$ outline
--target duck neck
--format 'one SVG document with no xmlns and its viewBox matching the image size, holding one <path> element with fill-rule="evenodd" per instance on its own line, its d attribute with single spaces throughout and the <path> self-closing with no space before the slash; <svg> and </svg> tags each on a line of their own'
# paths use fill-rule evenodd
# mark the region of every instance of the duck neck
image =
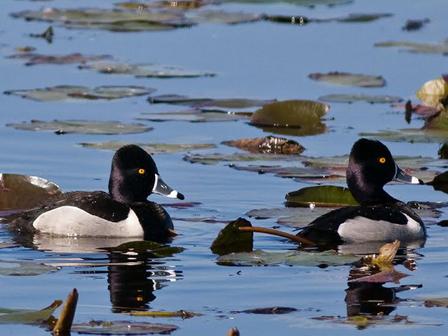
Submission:
<svg viewBox="0 0 448 336">
<path fill-rule="evenodd" d="M 356 201 L 362 205 L 388 205 L 395 204 L 399 201 L 390 195 L 382 188 L 375 188 L 371 189 L 367 188 L 362 190 L 355 188 L 349 188 L 352 194 Z"/>
</svg>

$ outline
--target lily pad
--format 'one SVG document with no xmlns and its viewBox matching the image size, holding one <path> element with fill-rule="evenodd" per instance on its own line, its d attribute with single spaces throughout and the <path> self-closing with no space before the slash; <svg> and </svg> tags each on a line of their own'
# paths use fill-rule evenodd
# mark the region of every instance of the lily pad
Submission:
<svg viewBox="0 0 448 336">
<path fill-rule="evenodd" d="M 221 122 L 243 120 L 247 120 L 247 113 L 237 113 L 222 111 L 209 111 L 198 109 L 175 112 L 151 113 L 143 113 L 141 117 L 137 118 L 137 120 L 145 120 L 161 122 L 164 121 L 175 121 L 198 122 Z"/>
<path fill-rule="evenodd" d="M 214 75 L 216 74 L 209 72 L 192 71 L 183 69 L 179 67 L 163 65 L 149 64 L 131 64 L 112 62 L 96 62 L 79 66 L 78 68 L 94 70 L 101 73 L 108 74 L 121 74 L 132 75 L 138 78 L 185 78 L 208 77 L 216 76 Z"/>
<path fill-rule="evenodd" d="M 285 154 L 299 154 L 304 151 L 304 147 L 295 141 L 277 137 L 273 136 L 269 136 L 261 138 L 254 138 L 225 141 L 221 143 L 230 146 L 235 147 L 246 150 L 253 153 L 262 153 Z"/>
<path fill-rule="evenodd" d="M 54 272 L 58 270 L 58 268 L 40 263 L 24 261 L 14 261 L 0 260 L 0 276 L 35 276 L 47 273 Z"/>
<path fill-rule="evenodd" d="M 421 143 L 443 143 L 448 141 L 448 131 L 441 129 L 422 129 L 408 128 L 410 129 L 390 130 L 381 130 L 377 132 L 362 132 L 358 134 L 362 137 L 373 138 L 381 141 L 398 142 Z"/>
<path fill-rule="evenodd" d="M 221 98 L 217 99 L 209 98 L 191 98 L 187 96 L 167 94 L 167 95 L 152 96 L 148 98 L 148 102 L 152 104 L 165 104 L 184 105 L 197 108 L 206 107 L 224 108 L 233 109 L 241 109 L 260 106 L 273 102 L 273 100 L 259 100 L 255 99 L 235 98 Z"/>
<path fill-rule="evenodd" d="M 349 283 L 356 282 L 381 283 L 386 283 L 390 282 L 397 283 L 403 278 L 408 276 L 409 275 L 398 271 L 396 271 L 393 267 L 390 269 L 384 270 L 380 272 L 370 275 L 365 276 L 350 280 Z"/>
<path fill-rule="evenodd" d="M 212 164 L 216 164 L 226 162 L 236 162 L 265 161 L 277 161 L 281 160 L 286 161 L 295 161 L 298 159 L 294 156 L 287 155 L 269 154 L 264 154 L 242 153 L 225 154 L 217 153 L 210 154 L 188 154 L 183 157 L 183 160 L 192 163 L 197 163 L 207 165 Z"/>
<path fill-rule="evenodd" d="M 253 232 L 243 232 L 239 230 L 239 227 L 251 227 L 251 223 L 243 218 L 238 218 L 238 219 L 229 223 L 225 228 L 221 230 L 216 238 L 212 243 L 210 248 L 212 252 L 216 254 L 221 255 L 233 252 L 245 252 L 252 251 L 253 247 Z"/>
<path fill-rule="evenodd" d="M 16 309 L 12 309 L 0 308 L 0 324 L 45 324 L 49 320 L 56 309 L 62 304 L 62 300 L 55 300 L 52 304 L 47 307 L 40 310 Z"/>
<path fill-rule="evenodd" d="M 426 184 L 432 185 L 435 190 L 444 191 L 442 192 L 448 193 L 448 171 L 446 171 L 442 173 L 434 177 L 434 179 L 430 182 Z"/>
<path fill-rule="evenodd" d="M 79 334 L 96 335 L 137 335 L 160 334 L 170 334 L 179 328 L 176 325 L 143 322 L 127 321 L 91 321 L 86 323 L 73 325 L 71 331 Z"/>
<path fill-rule="evenodd" d="M 186 152 L 197 150 L 201 150 L 206 149 L 215 148 L 216 146 L 212 144 L 166 144 L 158 143 L 154 144 L 146 143 L 138 143 L 137 145 L 142 148 L 146 151 L 151 154 L 169 153 Z M 84 147 L 91 148 L 106 150 L 116 150 L 129 143 L 125 142 L 117 141 L 106 141 L 108 142 L 85 143 L 79 144 Z"/>
<path fill-rule="evenodd" d="M 352 23 L 366 23 L 375 21 L 382 18 L 394 16 L 390 13 L 351 13 L 345 16 L 329 18 L 310 18 L 310 22 L 323 23 L 331 22 Z"/>
<path fill-rule="evenodd" d="M 267 3 L 265 4 L 274 3 L 288 3 L 294 5 L 308 7 L 313 8 L 316 6 L 327 6 L 332 7 L 338 5 L 344 5 L 349 4 L 353 2 L 353 0 L 220 0 L 225 3 L 231 2 L 229 3 L 245 3 L 254 4 Z"/>
<path fill-rule="evenodd" d="M 271 219 L 276 219 L 277 224 L 279 224 L 296 228 L 302 228 L 306 226 L 318 217 L 319 217 L 330 211 L 330 209 L 321 207 L 312 209 L 303 207 L 297 208 L 293 208 L 271 208 L 255 209 L 251 210 L 244 215 L 258 220 Z"/>
<path fill-rule="evenodd" d="M 403 99 L 399 97 L 386 95 L 378 95 L 356 94 L 332 94 L 328 95 L 325 95 L 318 98 L 318 100 L 333 103 L 347 103 L 362 102 L 366 102 L 372 104 L 392 104 L 401 102 Z"/>
<path fill-rule="evenodd" d="M 110 100 L 136 96 L 148 95 L 156 90 L 154 89 L 138 86 L 100 86 L 92 89 L 87 87 L 81 86 L 59 85 L 61 86 L 24 90 L 13 90 L 5 91 L 4 94 L 11 95 L 16 95 L 28 99 L 45 102 L 71 100 L 86 99 L 90 100 L 105 99 Z"/>
<path fill-rule="evenodd" d="M 127 242 L 115 247 L 109 247 L 103 249 L 113 252 L 119 252 L 126 253 L 130 252 L 137 253 L 144 253 L 151 252 L 154 256 L 152 257 L 165 257 L 172 256 L 175 254 L 183 252 L 185 248 L 160 244 L 155 242 L 149 241 L 133 241 L 131 242 Z"/>
<path fill-rule="evenodd" d="M 19 130 L 34 131 L 53 131 L 57 134 L 79 133 L 80 134 L 99 134 L 104 135 L 127 134 L 144 133 L 153 129 L 142 124 L 127 124 L 116 121 L 98 121 L 76 120 L 59 120 L 49 121 L 31 120 L 30 122 L 14 123 L 5 125 Z"/>
<path fill-rule="evenodd" d="M 298 309 L 290 307 L 286 307 L 277 306 L 273 307 L 266 307 L 260 308 L 248 309 L 240 311 L 232 311 L 232 313 L 238 313 L 255 314 L 270 315 L 287 314 L 292 312 L 296 312 Z"/>
<path fill-rule="evenodd" d="M 107 59 L 112 57 L 109 55 L 84 55 L 79 53 L 75 53 L 63 55 L 44 55 L 36 53 L 22 53 L 15 54 L 7 57 L 13 59 L 25 59 L 28 61 L 24 64 L 28 66 L 47 64 L 60 65 L 69 64 L 77 64 Z"/>
<path fill-rule="evenodd" d="M 374 44 L 375 47 L 395 47 L 400 49 L 411 53 L 428 54 L 437 54 L 448 55 L 448 41 L 444 41 L 439 43 L 426 43 L 422 42 L 400 41 L 387 41 L 383 42 L 379 42 Z"/>
<path fill-rule="evenodd" d="M 194 22 L 199 24 L 202 23 L 225 24 L 232 24 L 232 25 L 244 23 L 249 23 L 259 21 L 264 17 L 262 15 L 258 14 L 239 12 L 230 12 L 219 10 L 200 10 L 202 11 L 197 11 L 192 15 L 190 17 Z"/>
<path fill-rule="evenodd" d="M 360 74 L 356 74 L 344 72 L 339 72 L 335 72 L 321 73 L 312 73 L 307 76 L 313 80 L 327 82 L 333 84 L 350 86 L 365 87 L 385 87 L 386 83 L 385 79 L 381 76 L 376 76 Z"/>
<path fill-rule="evenodd" d="M 299 206 L 335 207 L 351 205 L 358 205 L 358 202 L 353 197 L 351 193 L 347 188 L 335 186 L 314 186 L 303 188 L 297 191 L 287 193 L 285 197 L 286 201 L 286 206 L 292 207 Z"/>
<path fill-rule="evenodd" d="M 424 300 L 424 303 L 425 307 L 431 308 L 434 307 L 439 307 L 448 308 L 448 298 L 446 297 L 441 297 L 439 298 L 429 298 Z"/>
<path fill-rule="evenodd" d="M 268 252 L 260 250 L 256 250 L 252 252 L 229 253 L 229 254 L 220 256 L 217 260 L 218 264 L 237 266 L 272 266 L 277 265 L 300 266 L 339 266 L 351 264 L 359 260 L 359 257 L 352 255 L 342 255 L 338 254 L 334 251 L 316 252 L 295 251 L 281 252 Z"/>
<path fill-rule="evenodd" d="M 67 9 L 45 8 L 42 10 L 29 10 L 13 13 L 12 16 L 16 18 L 22 18 L 28 21 L 42 21 L 58 23 L 68 28 L 104 29 L 106 30 L 126 32 L 151 30 L 168 30 L 176 28 L 189 27 L 195 24 L 186 18 L 182 12 L 166 11 L 160 12 L 138 11 L 130 11 L 114 9 L 87 8 L 85 9 Z"/>
<path fill-rule="evenodd" d="M 60 195 L 61 191 L 57 185 L 45 179 L 39 177 L 14 174 L 0 174 L 0 211 L 11 210 L 19 210 L 29 209 L 52 197 Z"/>
<path fill-rule="evenodd" d="M 333 175 L 326 171 L 321 169 L 316 169 L 300 167 L 288 166 L 283 166 L 275 165 L 277 166 L 265 165 L 246 165 L 246 166 L 235 164 L 233 164 L 229 167 L 240 171 L 244 171 L 255 172 L 259 174 L 275 174 L 275 176 L 283 178 L 293 178 L 303 180 L 312 181 L 333 180 L 331 181 L 340 180 L 345 181 L 345 176 Z"/>
</svg>

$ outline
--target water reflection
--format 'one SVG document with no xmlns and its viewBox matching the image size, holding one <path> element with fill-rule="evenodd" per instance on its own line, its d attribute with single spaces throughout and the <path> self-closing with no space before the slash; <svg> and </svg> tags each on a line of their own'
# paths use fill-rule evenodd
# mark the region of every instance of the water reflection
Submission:
<svg viewBox="0 0 448 336">
<path fill-rule="evenodd" d="M 66 237 L 56 237 L 48 235 L 36 234 L 31 237 L 16 235 L 13 240 L 23 246 L 42 251 L 53 253 L 58 255 L 47 255 L 46 259 L 51 263 L 51 258 L 56 259 L 55 263 L 61 266 L 90 267 L 106 267 L 108 289 L 113 313 L 129 312 L 133 310 L 148 310 L 152 301 L 156 299 L 155 292 L 165 287 L 170 283 L 183 278 L 183 272 L 175 264 L 171 263 L 173 255 L 182 251 L 182 249 L 166 245 L 143 241 L 134 241 L 127 238 L 104 238 L 96 237 L 88 238 Z M 104 272 L 95 271 L 96 276 Z M 92 273 L 82 271 L 76 273 Z"/>
</svg>

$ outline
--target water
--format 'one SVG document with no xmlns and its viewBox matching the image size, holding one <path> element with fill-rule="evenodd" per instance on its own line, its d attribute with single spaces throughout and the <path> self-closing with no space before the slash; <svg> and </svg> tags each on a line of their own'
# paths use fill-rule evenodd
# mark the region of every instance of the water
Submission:
<svg viewBox="0 0 448 336">
<path fill-rule="evenodd" d="M 235 25 L 207 24 L 165 32 L 120 33 L 97 30 L 66 29 L 56 24 L 53 44 L 29 37 L 29 33 L 43 32 L 49 25 L 44 22 L 28 22 L 8 16 L 12 12 L 45 7 L 112 7 L 114 2 L 68 1 L 21 1 L 3 0 L 0 22 L 0 91 L 66 84 L 91 86 L 102 85 L 141 85 L 157 88 L 157 94 L 182 94 L 199 97 L 225 98 L 230 97 L 272 99 L 316 99 L 321 95 L 335 93 L 387 94 L 413 98 L 416 90 L 426 81 L 437 77 L 446 70 L 446 56 L 412 54 L 389 48 L 374 48 L 373 43 L 388 40 L 436 42 L 446 39 L 446 1 L 359 1 L 343 6 L 309 8 L 280 3 L 251 5 L 236 3 L 210 7 L 231 11 L 324 17 L 330 17 L 362 12 L 387 12 L 395 15 L 369 23 L 331 23 L 296 26 L 261 22 Z M 1 308 L 42 308 L 57 298 L 63 299 L 74 286 L 79 290 L 80 298 L 75 320 L 80 323 L 95 320 L 128 320 L 170 323 L 180 326 L 175 335 L 209 334 L 224 335 L 230 327 L 237 326 L 243 335 L 346 334 L 358 333 L 356 326 L 312 319 L 321 316 L 347 317 L 346 294 L 349 266 L 323 268 L 298 266 L 244 267 L 219 266 L 209 248 L 223 224 L 177 221 L 173 223 L 180 235 L 172 244 L 186 248 L 184 252 L 167 258 L 154 259 L 146 255 L 139 256 L 140 266 L 65 266 L 57 272 L 32 277 L 0 276 Z M 219 147 L 208 152 L 234 152 L 220 143 L 224 140 L 268 135 L 244 122 L 215 123 L 143 122 L 155 128 L 151 132 L 133 135 L 110 136 L 69 134 L 58 137 L 51 132 L 30 132 L 13 130 L 5 124 L 30 120 L 77 119 L 110 120 L 133 122 L 144 112 L 157 112 L 177 109 L 166 105 L 149 105 L 143 97 L 106 101 L 66 102 L 41 103 L 0 94 L 0 171 L 41 176 L 55 182 L 65 190 L 106 190 L 112 152 L 81 148 L 80 142 L 119 140 L 134 143 L 212 143 Z M 233 170 L 222 164 L 211 166 L 192 164 L 182 160 L 185 153 L 158 154 L 155 158 L 164 181 L 186 195 L 188 201 L 201 202 L 199 206 L 187 209 L 167 208 L 173 218 L 213 216 L 219 220 L 232 220 L 255 208 L 282 207 L 285 193 L 308 185 L 277 177 Z M 361 332 L 374 335 L 404 330 L 409 335 L 446 334 L 446 308 L 425 308 L 423 300 L 429 297 L 447 297 L 446 278 L 447 241 L 444 228 L 428 224 L 429 238 L 425 246 L 415 251 L 418 268 L 414 272 L 398 269 L 412 275 L 400 281 L 402 285 L 422 284 L 423 288 L 397 293 L 401 300 L 383 321 L 391 321 L 396 314 L 406 316 L 414 323 L 376 323 Z M 329 131 L 318 136 L 290 137 L 304 145 L 308 156 L 329 156 L 346 154 L 360 132 L 407 128 L 403 115 L 387 105 L 353 104 L 333 104 L 325 122 Z M 110 54 L 120 61 L 177 65 L 190 69 L 216 72 L 218 76 L 194 79 L 137 79 L 131 76 L 105 75 L 78 70 L 76 65 L 39 65 L 26 67 L 21 60 L 7 59 L 15 47 L 34 46 L 40 54 L 61 54 L 75 52 L 86 54 Z M 1 260 L 35 260 L 48 263 L 133 261 L 128 257 L 91 249 L 104 244 L 90 240 L 64 241 L 35 238 L 33 246 L 0 249 Z M 308 73 L 336 70 L 385 76 L 388 85 L 377 90 L 334 86 L 308 80 Z M 173 311 L 181 309 L 202 313 L 201 317 L 184 320 L 173 318 L 157 319 L 129 317 L 119 308 L 135 295 L 135 308 Z M 404 201 L 446 201 L 446 195 L 427 187 L 392 185 L 386 190 Z M 437 157 L 438 144 L 387 143 L 393 154 Z M 240 310 L 282 305 L 299 309 L 286 315 L 259 315 L 233 313 Z M 256 236 L 255 248 L 276 251 L 288 250 L 295 246 L 276 238 Z M 0 325 L 0 334 L 43 335 L 49 333 L 39 327 L 18 325 Z M 432 21 L 422 29 L 411 33 L 402 31 L 401 27 L 407 19 L 420 19 L 426 17 Z M 0 233 L 1 241 L 9 241 L 13 238 L 2 226 Z M 272 227 L 276 220 L 253 221 L 254 224 Z M 414 119 L 410 127 L 420 127 L 424 122 Z M 442 209 L 440 220 L 448 218 L 446 209 Z M 164 199 L 153 196 L 156 202 L 170 203 Z M 400 286 L 386 283 L 385 288 Z"/>
</svg>

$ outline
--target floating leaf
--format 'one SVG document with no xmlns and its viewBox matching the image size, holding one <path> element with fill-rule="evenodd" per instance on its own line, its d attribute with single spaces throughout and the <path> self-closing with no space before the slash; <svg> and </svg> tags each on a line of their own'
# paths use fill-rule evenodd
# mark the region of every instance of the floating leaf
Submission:
<svg viewBox="0 0 448 336">
<path fill-rule="evenodd" d="M 339 176 L 331 175 L 326 171 L 317 169 L 313 169 L 300 167 L 283 166 L 255 165 L 249 165 L 245 166 L 233 164 L 229 167 L 241 171 L 246 171 L 255 172 L 259 174 L 274 174 L 279 177 L 286 178 L 293 178 L 311 181 L 322 180 L 327 180 L 331 179 L 333 181 L 342 179 L 343 176 Z M 344 176 L 343 180 L 345 180 Z"/>
<path fill-rule="evenodd" d="M 115 247 L 108 247 L 103 249 L 113 252 L 120 252 L 127 253 L 125 252 L 144 253 L 151 252 L 153 255 L 153 257 L 165 257 L 172 256 L 175 254 L 183 252 L 185 248 L 160 244 L 155 242 L 149 241 L 133 241 L 131 242 L 127 242 Z"/>
<path fill-rule="evenodd" d="M 96 62 L 83 65 L 80 66 L 81 69 L 88 69 L 107 74 L 122 74 L 133 75 L 138 78 L 185 78 L 208 77 L 215 76 L 214 73 L 207 72 L 191 71 L 183 69 L 179 67 L 163 65 L 149 64 L 129 64 L 113 62 Z"/>
<path fill-rule="evenodd" d="M 442 297 L 440 298 L 429 298 L 424 300 L 424 303 L 425 307 L 431 308 L 434 307 L 439 307 L 448 308 L 448 298 L 446 297 Z"/>
<path fill-rule="evenodd" d="M 334 207 L 352 205 L 358 205 L 358 202 L 353 197 L 351 193 L 347 188 L 335 186 L 313 186 L 303 188 L 297 191 L 287 193 L 285 198 L 286 200 L 286 206 L 307 206 L 314 205 L 312 206 Z"/>
<path fill-rule="evenodd" d="M 365 276 L 350 280 L 349 282 L 357 282 L 378 283 L 385 283 L 389 282 L 398 283 L 403 278 L 408 276 L 409 275 L 398 271 L 397 271 L 393 268 L 390 269 L 382 271 L 374 274 Z"/>
<path fill-rule="evenodd" d="M 296 308 L 288 307 L 274 306 L 276 307 L 270 307 L 258 308 L 250 309 L 239 311 L 232 311 L 232 313 L 239 313 L 254 314 L 271 315 L 286 314 L 297 311 L 297 309 Z"/>
<path fill-rule="evenodd" d="M 312 8 L 319 5 L 332 7 L 338 5 L 344 5 L 349 4 L 353 2 L 353 0 L 220 0 L 225 3 L 231 2 L 229 3 L 252 3 L 256 4 L 267 3 L 265 4 L 274 3 L 287 3 L 299 6 L 311 7 Z"/>
<path fill-rule="evenodd" d="M 277 161 L 281 160 L 286 161 L 295 161 L 298 159 L 294 156 L 273 154 L 265 154 L 241 153 L 227 154 L 213 153 L 211 154 L 189 154 L 184 156 L 183 160 L 187 161 L 191 163 L 198 163 L 206 165 L 211 164 L 215 164 L 223 162 L 237 162 L 242 161 L 246 162 L 251 161 Z"/>
<path fill-rule="evenodd" d="M 59 120 L 49 121 L 31 120 L 30 122 L 14 123 L 5 125 L 19 130 L 36 131 L 53 131 L 57 134 L 77 133 L 82 134 L 99 134 L 106 135 L 125 134 L 144 133 L 153 129 L 142 124 L 127 124 L 116 121 L 98 121 L 76 120 Z"/>
<path fill-rule="evenodd" d="M 40 263 L 31 262 L 27 261 L 14 261 L 0 260 L 0 275 L 5 276 L 35 276 L 47 273 L 54 272 L 58 270 L 58 268 Z"/>
<path fill-rule="evenodd" d="M 109 55 L 83 55 L 79 53 L 75 53 L 63 55 L 45 55 L 34 53 L 25 53 L 21 52 L 21 53 L 9 56 L 8 58 L 15 59 L 25 59 L 28 61 L 24 64 L 28 66 L 47 64 L 54 64 L 58 65 L 71 64 L 76 64 L 83 63 L 91 61 L 104 60 L 112 57 Z"/>
<path fill-rule="evenodd" d="M 440 43 L 425 43 L 421 42 L 399 41 L 388 41 L 384 42 L 374 43 L 374 47 L 397 47 L 408 52 L 413 53 L 433 54 L 437 54 L 448 55 L 448 41 L 444 41 Z"/>
<path fill-rule="evenodd" d="M 365 102 L 373 104 L 392 104 L 401 102 L 403 99 L 399 97 L 386 95 L 378 95 L 356 94 L 331 94 L 329 95 L 325 95 L 318 98 L 321 101 L 329 102 L 334 103 L 348 103 L 361 102 Z"/>
<path fill-rule="evenodd" d="M 164 318 L 179 317 L 183 319 L 187 319 L 198 316 L 202 316 L 202 314 L 187 311 L 183 310 L 178 310 L 180 311 L 134 311 L 130 312 L 131 317 L 132 316 L 151 317 L 157 318 L 159 317 Z"/>
<path fill-rule="evenodd" d="M 421 29 L 423 26 L 430 22 L 430 20 L 426 18 L 424 19 L 418 20 L 413 19 L 413 20 L 410 19 L 406 21 L 405 25 L 402 28 L 402 30 L 409 31 L 413 31 Z"/>
<path fill-rule="evenodd" d="M 448 193 L 448 171 L 446 171 L 442 173 L 434 177 L 434 179 L 430 182 L 426 184 L 432 185 L 435 190 L 444 191 L 442 192 Z"/>
<path fill-rule="evenodd" d="M 114 31 L 130 32 L 134 31 L 157 30 L 166 30 L 184 27 L 190 27 L 195 24 L 186 18 L 182 12 L 167 11 L 161 12 L 137 11 L 129 11 L 94 8 L 86 9 L 67 9 L 45 8 L 45 9 L 36 11 L 30 10 L 23 11 L 11 14 L 13 17 L 25 19 L 29 21 L 43 21 L 59 23 L 69 28 L 104 29 Z"/>
<path fill-rule="evenodd" d="M 345 16 L 329 18 L 310 18 L 309 20 L 310 22 L 321 23 L 333 22 L 350 23 L 365 23 L 375 21 L 379 19 L 387 17 L 390 17 L 394 14 L 386 13 L 351 13 Z"/>
<path fill-rule="evenodd" d="M 167 144 L 157 143 L 153 144 L 147 143 L 138 143 L 137 145 L 141 147 L 150 154 L 169 153 L 186 152 L 196 150 L 215 148 L 216 146 L 212 144 Z M 116 150 L 130 143 L 118 141 L 106 141 L 108 142 L 84 143 L 80 143 L 83 147 L 99 149 L 106 150 Z"/>
<path fill-rule="evenodd" d="M 155 89 L 147 88 L 139 86 L 101 86 L 93 88 L 93 89 L 82 86 L 61 85 L 52 87 L 24 90 L 13 90 L 5 91 L 4 94 L 11 95 L 16 95 L 28 99 L 47 102 L 50 101 L 59 101 L 79 99 L 86 99 L 90 100 L 105 99 L 109 100 L 137 96 L 147 95 L 155 91 Z"/>
<path fill-rule="evenodd" d="M 47 307 L 40 310 L 16 309 L 10 309 L 0 308 L 0 324 L 45 324 L 49 320 L 56 309 L 62 304 L 62 300 L 55 300 L 52 304 Z"/>
<path fill-rule="evenodd" d="M 381 76 L 375 76 L 360 74 L 355 74 L 344 72 L 339 72 L 335 72 L 323 73 L 312 73 L 307 76 L 313 80 L 327 82 L 333 84 L 352 86 L 363 87 L 382 87 L 386 85 L 385 79 Z"/>
<path fill-rule="evenodd" d="M 336 266 L 347 265 L 359 260 L 359 257 L 351 255 L 342 255 L 338 254 L 334 251 L 316 252 L 295 251 L 281 252 L 268 252 L 260 250 L 256 250 L 252 252 L 246 252 L 232 253 L 218 257 L 218 264 L 238 266 L 270 266 L 277 265 L 300 266 Z"/>
<path fill-rule="evenodd" d="M 246 150 L 253 153 L 263 153 L 286 154 L 299 154 L 304 151 L 304 147 L 295 141 L 277 137 L 273 136 L 269 136 L 261 138 L 250 138 L 235 140 L 225 141 L 221 143 L 230 146 L 235 147 Z"/>
<path fill-rule="evenodd" d="M 207 111 L 199 109 L 193 109 L 184 111 L 176 112 L 152 113 L 144 113 L 142 117 L 137 118 L 138 120 L 161 121 L 175 121 L 198 122 L 219 122 L 232 121 L 243 120 L 247 119 L 247 113 L 229 113 L 225 111 Z"/>
<path fill-rule="evenodd" d="M 262 100 L 239 98 L 224 98 L 220 99 L 204 98 L 191 98 L 187 96 L 179 95 L 173 95 L 170 94 L 166 95 L 152 96 L 148 98 L 149 103 L 154 104 L 165 104 L 184 105 L 194 107 L 211 107 L 220 108 L 237 109 L 241 109 L 260 106 L 273 102 L 273 100 Z"/>
<path fill-rule="evenodd" d="M 221 255 L 233 252 L 245 252 L 252 251 L 253 247 L 253 232 L 243 232 L 238 229 L 241 227 L 251 227 L 251 223 L 243 218 L 238 218 L 238 219 L 229 223 L 226 227 L 221 230 L 216 238 L 212 243 L 210 248 L 212 252 L 216 254 Z"/>
<path fill-rule="evenodd" d="M 264 17 L 262 15 L 249 13 L 239 12 L 228 12 L 220 10 L 201 10 L 203 11 L 198 11 L 191 15 L 192 20 L 198 24 L 203 23 L 226 24 L 236 24 L 247 23 L 259 21 Z"/>
<path fill-rule="evenodd" d="M 45 179 L 39 177 L 14 174 L 0 174 L 0 210 L 19 210 L 29 209 L 52 197 L 60 195 L 61 191 L 57 185 Z"/>
<path fill-rule="evenodd" d="M 89 321 L 91 322 L 80 324 L 74 324 L 72 327 L 72 331 L 80 334 L 97 335 L 135 335 L 158 334 L 170 334 L 179 328 L 174 325 L 143 322 L 127 321 Z"/>
<path fill-rule="evenodd" d="M 358 135 L 362 137 L 372 138 L 383 141 L 396 142 L 423 143 L 443 143 L 448 141 L 448 131 L 441 129 L 418 129 L 408 128 L 410 129 L 388 130 L 381 130 L 377 132 L 362 132 Z"/>
</svg>

